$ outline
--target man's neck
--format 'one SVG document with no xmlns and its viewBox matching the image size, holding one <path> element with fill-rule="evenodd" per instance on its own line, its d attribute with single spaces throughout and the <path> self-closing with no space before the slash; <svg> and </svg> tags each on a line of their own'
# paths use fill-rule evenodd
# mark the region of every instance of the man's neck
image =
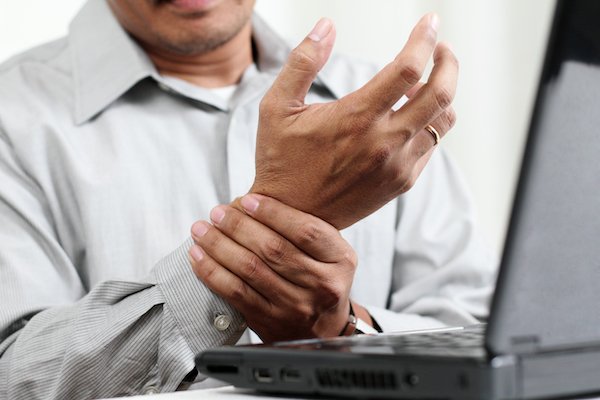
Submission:
<svg viewBox="0 0 600 400">
<path fill-rule="evenodd" d="M 175 77 L 189 82 L 195 85 L 207 88 L 214 88 L 238 84 L 247 67 L 253 62 L 251 39 L 251 26 L 249 22 L 236 36 L 220 47 L 207 53 L 199 55 L 179 55 L 161 52 L 151 48 L 145 48 L 145 50 L 161 75 Z"/>
</svg>

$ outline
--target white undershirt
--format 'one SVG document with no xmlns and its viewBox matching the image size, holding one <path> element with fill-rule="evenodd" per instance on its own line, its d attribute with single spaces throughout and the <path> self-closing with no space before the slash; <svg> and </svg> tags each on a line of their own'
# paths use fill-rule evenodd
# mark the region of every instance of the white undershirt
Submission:
<svg viewBox="0 0 600 400">
<path fill-rule="evenodd" d="M 176 77 L 163 75 L 162 77 L 163 83 L 178 91 L 185 93 L 193 93 L 199 89 L 200 87 L 193 84 L 185 80 Z M 214 88 L 206 88 L 202 87 L 202 89 L 207 90 L 211 92 L 224 100 L 229 105 L 234 93 L 238 86 L 238 84 L 232 85 Z"/>
<path fill-rule="evenodd" d="M 229 104 L 232 97 L 234 93 L 238 86 L 238 84 L 232 85 L 221 87 L 208 89 L 212 92 L 223 99 Z"/>
</svg>

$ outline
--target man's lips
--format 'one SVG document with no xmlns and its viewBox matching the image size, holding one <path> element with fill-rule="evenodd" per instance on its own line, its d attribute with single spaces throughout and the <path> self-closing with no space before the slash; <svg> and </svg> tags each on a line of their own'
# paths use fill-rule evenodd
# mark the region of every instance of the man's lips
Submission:
<svg viewBox="0 0 600 400">
<path fill-rule="evenodd" d="M 182 11 L 189 12 L 202 12 L 208 10 L 217 0 L 169 0 L 164 2 Z"/>
</svg>

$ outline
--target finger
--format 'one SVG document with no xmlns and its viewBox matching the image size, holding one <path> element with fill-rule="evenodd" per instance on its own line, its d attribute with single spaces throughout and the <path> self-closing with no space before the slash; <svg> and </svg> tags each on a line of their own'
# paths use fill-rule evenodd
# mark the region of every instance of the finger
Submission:
<svg viewBox="0 0 600 400">
<path fill-rule="evenodd" d="M 430 124 L 428 124 L 430 128 L 432 128 L 438 133 L 438 137 L 435 136 L 435 133 L 423 128 L 418 134 L 413 137 L 412 144 L 413 149 L 412 153 L 417 155 L 417 158 L 420 158 L 434 146 L 436 146 L 443 136 L 454 126 L 456 119 L 456 114 L 451 105 L 434 121 Z M 419 82 L 405 94 L 409 100 L 424 86 L 424 83 Z"/>
<path fill-rule="evenodd" d="M 355 262 L 355 255 L 353 250 L 333 226 L 318 218 L 290 207 L 272 198 L 256 194 L 248 194 L 241 199 L 241 204 L 245 211 L 254 218 L 277 232 L 313 258 L 323 262 L 338 262 L 346 258 L 351 262 Z"/>
<path fill-rule="evenodd" d="M 290 54 L 286 63 L 264 99 L 265 102 L 272 100 L 279 104 L 283 104 L 289 106 L 302 106 L 306 95 L 317 74 L 327 61 L 331 53 L 335 39 L 335 29 L 331 20 L 322 17 L 315 26 L 311 32 Z"/>
<path fill-rule="evenodd" d="M 228 206 L 217 206 L 211 212 L 211 218 L 216 228 L 226 236 L 254 254 L 259 258 L 282 279 L 285 279 L 300 287 L 313 287 L 315 282 L 322 278 L 322 266 L 308 256 L 285 238 L 267 226 L 238 210 Z M 269 285 L 275 284 L 270 281 Z"/>
<path fill-rule="evenodd" d="M 393 113 L 390 119 L 391 131 L 394 132 L 394 126 L 406 132 L 411 132 L 411 135 L 416 135 L 427 125 L 438 118 L 451 104 L 455 96 L 458 74 L 458 61 L 448 46 L 443 43 L 439 43 L 434 53 L 434 66 L 427 83 L 421 86 L 417 92 L 397 111 Z"/>
<path fill-rule="evenodd" d="M 192 236 L 196 244 L 200 246 L 207 255 L 216 262 L 240 278 L 267 299 L 274 300 L 278 298 L 281 293 L 292 293 L 295 289 L 293 285 L 264 263 L 262 259 L 251 251 L 245 248 L 230 238 L 225 235 L 218 229 L 203 221 L 195 223 L 192 227 Z"/>
<path fill-rule="evenodd" d="M 425 83 L 423 82 L 418 82 L 411 88 L 406 92 L 405 96 L 410 100 L 410 98 L 414 97 L 415 94 L 423 87 Z"/>
<path fill-rule="evenodd" d="M 222 266 L 208 255 L 198 246 L 194 245 L 189 249 L 190 261 L 195 274 L 207 287 L 218 295 L 236 309 L 244 316 L 261 315 L 268 314 L 272 306 L 270 302 L 268 301 L 245 282 L 233 273 Z"/>
<path fill-rule="evenodd" d="M 411 154 L 417 158 L 421 158 L 440 143 L 437 143 L 433 134 L 426 129 L 422 129 L 419 133 L 412 138 L 409 144 L 410 148 L 409 154 Z M 451 106 L 444 110 L 438 118 L 429 125 L 438 132 L 441 139 L 449 132 L 456 122 L 456 114 L 453 108 Z"/>
<path fill-rule="evenodd" d="M 437 39 L 437 27 L 439 19 L 436 14 L 427 14 L 419 20 L 413 29 L 406 44 L 394 60 L 386 66 L 366 84 L 360 89 L 349 96 L 353 101 L 366 106 L 376 114 L 387 113 L 396 102 L 411 88 L 419 81 L 434 50 Z"/>
</svg>

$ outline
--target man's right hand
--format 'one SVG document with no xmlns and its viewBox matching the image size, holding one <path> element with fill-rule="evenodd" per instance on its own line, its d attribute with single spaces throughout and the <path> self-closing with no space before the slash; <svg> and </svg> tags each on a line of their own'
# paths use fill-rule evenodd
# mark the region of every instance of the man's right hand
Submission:
<svg viewBox="0 0 600 400">
<path fill-rule="evenodd" d="M 308 105 L 304 103 L 304 98 L 317 74 L 329 58 L 335 38 L 335 30 L 330 20 L 321 20 L 315 28 L 291 54 L 281 73 L 261 102 L 256 155 L 256 178 L 250 191 L 272 197 L 294 208 L 314 215 L 341 229 L 367 216 L 412 186 L 432 154 L 435 139 L 423 128 L 431 124 L 442 136 L 454 125 L 455 115 L 450 105 L 454 97 L 458 72 L 457 60 L 447 45 L 437 42 L 437 15 L 430 14 L 423 17 L 414 28 L 405 46 L 398 56 L 362 88 L 334 102 Z M 426 84 L 419 83 L 431 55 L 435 64 Z M 404 94 L 410 98 L 400 109 L 394 112 L 391 108 Z"/>
</svg>

